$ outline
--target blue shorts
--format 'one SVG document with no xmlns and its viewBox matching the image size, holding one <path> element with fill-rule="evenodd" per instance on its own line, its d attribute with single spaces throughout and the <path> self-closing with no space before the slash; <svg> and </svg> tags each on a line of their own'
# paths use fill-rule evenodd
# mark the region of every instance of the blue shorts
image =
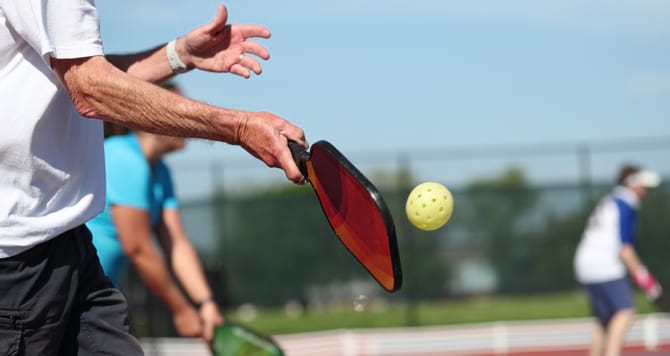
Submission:
<svg viewBox="0 0 670 356">
<path fill-rule="evenodd" d="M 590 297 L 592 312 L 598 319 L 603 328 L 606 329 L 611 318 L 619 311 L 635 308 L 631 286 L 627 279 L 622 278 L 616 280 L 607 282 L 586 284 L 584 285 Z"/>
</svg>

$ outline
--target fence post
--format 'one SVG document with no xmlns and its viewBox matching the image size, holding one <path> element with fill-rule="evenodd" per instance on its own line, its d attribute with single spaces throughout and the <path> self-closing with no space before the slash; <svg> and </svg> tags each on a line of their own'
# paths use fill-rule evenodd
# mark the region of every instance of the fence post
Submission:
<svg viewBox="0 0 670 356">
<path fill-rule="evenodd" d="M 358 348 L 358 337 L 355 331 L 348 330 L 344 332 L 341 336 L 342 354 L 344 356 L 359 356 L 360 354 Z"/>
<path fill-rule="evenodd" d="M 507 355 L 509 351 L 509 336 L 508 329 L 506 323 L 502 322 L 496 322 L 492 324 L 493 347 L 493 353 L 496 355 Z"/>
<path fill-rule="evenodd" d="M 643 324 L 643 337 L 645 349 L 650 351 L 656 349 L 659 343 L 658 326 L 657 314 L 650 314 L 645 317 Z"/>
</svg>

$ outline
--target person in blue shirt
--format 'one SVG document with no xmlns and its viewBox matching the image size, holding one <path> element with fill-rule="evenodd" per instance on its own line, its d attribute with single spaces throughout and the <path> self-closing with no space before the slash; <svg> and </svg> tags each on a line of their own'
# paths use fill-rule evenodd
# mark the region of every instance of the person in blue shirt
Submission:
<svg viewBox="0 0 670 356">
<path fill-rule="evenodd" d="M 117 288 L 121 287 L 129 264 L 133 265 L 147 286 L 171 311 L 177 332 L 182 336 L 201 337 L 210 341 L 215 326 L 223 323 L 223 318 L 214 300 L 197 255 L 188 238 L 182 224 L 169 168 L 163 160 L 163 155 L 185 148 L 185 138 L 164 136 L 139 131 L 107 137 L 104 141 L 106 177 L 106 199 L 104 211 L 86 224 L 93 234 L 93 239 L 103 270 Z M 178 287 L 177 283 L 171 278 L 171 270 L 191 299 L 198 305 L 197 310 Z M 177 87 L 169 83 L 162 86 L 176 93 L 181 93 Z M 124 129 L 107 124 L 106 132 Z M 157 239 L 163 253 L 159 252 L 152 237 Z"/>
<path fill-rule="evenodd" d="M 625 335 L 635 316 L 633 295 L 627 273 L 632 277 L 634 283 L 646 293 L 649 298 L 655 298 L 660 292 L 660 286 L 644 265 L 638 255 L 635 248 L 637 220 L 637 210 L 648 189 L 660 185 L 660 176 L 655 172 L 643 170 L 636 166 L 626 165 L 621 169 L 617 185 L 611 193 L 602 198 L 590 216 L 575 254 L 574 265 L 577 279 L 588 293 L 592 310 L 598 320 L 591 347 L 590 356 L 618 356 L 621 352 Z"/>
</svg>

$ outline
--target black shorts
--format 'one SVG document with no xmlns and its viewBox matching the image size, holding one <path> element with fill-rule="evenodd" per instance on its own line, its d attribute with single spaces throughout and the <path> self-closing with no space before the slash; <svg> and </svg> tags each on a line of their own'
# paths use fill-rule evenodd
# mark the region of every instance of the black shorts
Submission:
<svg viewBox="0 0 670 356">
<path fill-rule="evenodd" d="M 85 226 L 80 226 L 44 243 L 38 245 L 18 255 L 0 260 L 0 356 L 29 355 L 76 355 L 81 356 L 98 354 L 126 356 L 143 355 L 139 342 L 129 331 L 128 310 L 126 300 L 119 290 L 113 287 L 109 279 L 104 275 L 91 240 L 91 234 Z"/>
</svg>

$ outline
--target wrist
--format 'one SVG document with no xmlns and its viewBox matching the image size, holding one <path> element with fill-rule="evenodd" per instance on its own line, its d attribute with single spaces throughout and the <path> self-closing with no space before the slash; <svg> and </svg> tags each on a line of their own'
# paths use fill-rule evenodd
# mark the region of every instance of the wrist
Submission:
<svg viewBox="0 0 670 356">
<path fill-rule="evenodd" d="M 200 300 L 195 303 L 197 309 L 199 310 L 203 307 L 208 304 L 213 303 L 215 304 L 215 302 L 214 298 L 210 296 L 211 297 L 204 298 Z"/>
<path fill-rule="evenodd" d="M 237 145 L 242 145 L 242 137 L 247 128 L 247 125 L 249 120 L 249 116 L 247 112 L 239 112 L 232 117 L 233 123 L 233 128 L 232 135 L 230 144 Z"/>
<path fill-rule="evenodd" d="M 649 274 L 649 273 L 646 267 L 645 266 L 641 266 L 637 268 L 633 274 L 634 278 L 638 280 L 645 280 L 648 278 Z"/>
<path fill-rule="evenodd" d="M 633 278 L 635 282 L 641 289 L 646 290 L 652 288 L 657 284 L 654 278 L 644 266 L 642 266 L 634 273 Z"/>
<path fill-rule="evenodd" d="M 188 64 L 188 53 L 183 48 L 180 44 L 180 38 L 171 41 L 167 43 L 166 50 L 166 54 L 168 62 L 173 72 L 178 73 L 184 73 L 194 68 L 193 66 Z"/>
</svg>

